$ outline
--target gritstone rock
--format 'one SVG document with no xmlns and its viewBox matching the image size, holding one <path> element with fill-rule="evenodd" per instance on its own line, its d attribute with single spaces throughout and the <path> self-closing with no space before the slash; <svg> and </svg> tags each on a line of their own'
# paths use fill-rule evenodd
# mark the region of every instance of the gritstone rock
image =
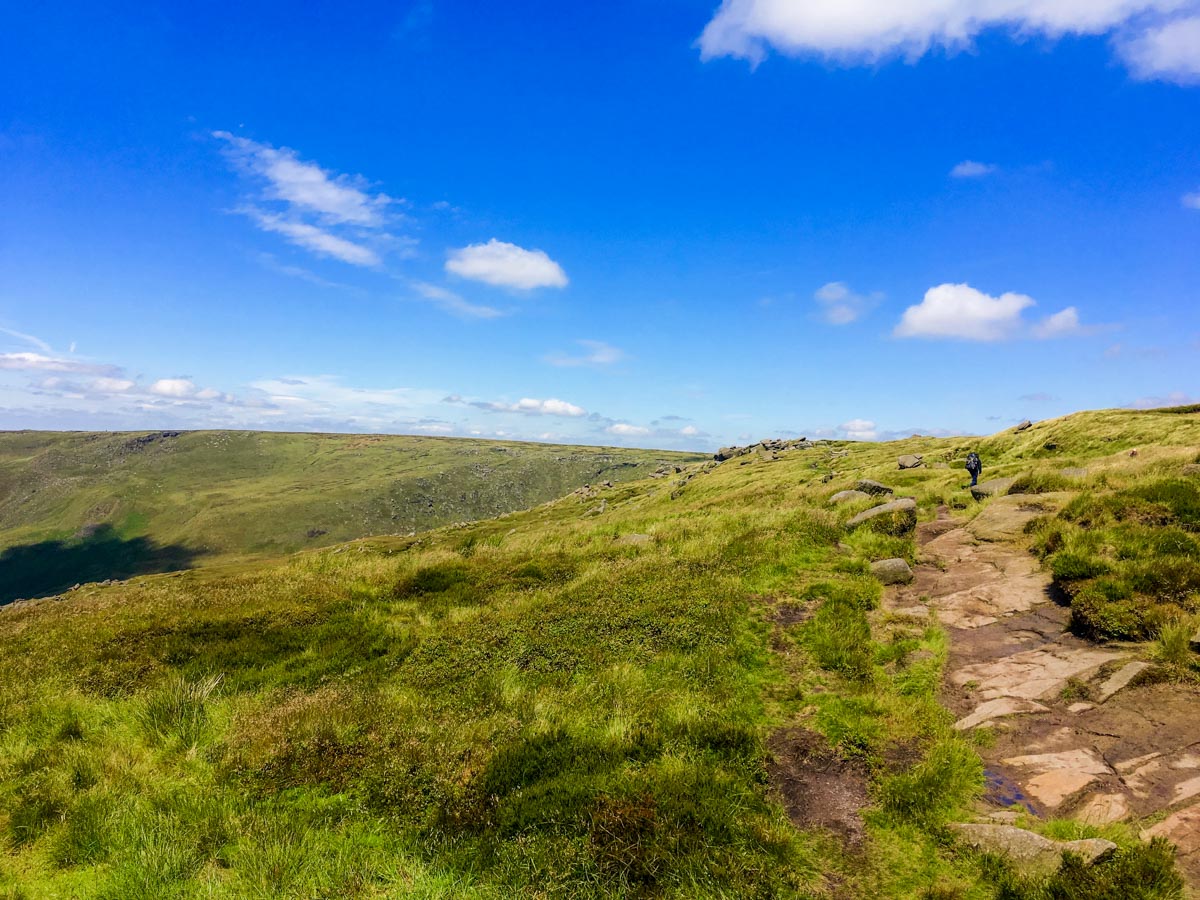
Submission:
<svg viewBox="0 0 1200 900">
<path fill-rule="evenodd" d="M 858 501 L 859 500 L 870 499 L 870 495 L 860 490 L 845 490 L 836 493 L 830 497 L 830 503 L 841 503 Z"/>
<path fill-rule="evenodd" d="M 1032 427 L 1032 422 L 1028 420 L 1024 420 L 1015 428 L 1015 432 L 1022 432 Z"/>
<path fill-rule="evenodd" d="M 993 496 L 1005 495 L 1015 482 L 1015 478 L 1001 478 L 981 482 L 970 489 L 972 495 L 977 501 Z"/>
<path fill-rule="evenodd" d="M 1030 874 L 1048 875 L 1057 870 L 1064 852 L 1070 852 L 1081 857 L 1088 864 L 1093 864 L 1117 850 L 1117 845 L 1110 841 L 1099 839 L 1068 841 L 1054 841 L 1033 832 L 1007 825 L 973 824 L 952 824 L 948 827 L 967 843 L 985 852 L 1002 855 L 1008 859 L 1019 869 Z"/>
<path fill-rule="evenodd" d="M 862 512 L 850 519 L 848 524 L 852 529 L 868 522 L 874 530 L 889 534 L 900 535 L 912 530 L 916 524 L 916 502 L 908 498 L 903 498 Z"/>
<path fill-rule="evenodd" d="M 911 469 L 923 466 L 923 456 L 916 454 L 907 454 L 898 457 L 898 464 L 900 469 Z"/>
<path fill-rule="evenodd" d="M 863 479 L 857 482 L 856 486 L 857 490 L 872 495 L 885 495 L 893 493 L 893 489 L 873 480 Z"/>
<path fill-rule="evenodd" d="M 875 561 L 870 566 L 872 575 L 885 585 L 910 583 L 913 579 L 913 572 L 905 560 L 898 558 Z"/>
</svg>

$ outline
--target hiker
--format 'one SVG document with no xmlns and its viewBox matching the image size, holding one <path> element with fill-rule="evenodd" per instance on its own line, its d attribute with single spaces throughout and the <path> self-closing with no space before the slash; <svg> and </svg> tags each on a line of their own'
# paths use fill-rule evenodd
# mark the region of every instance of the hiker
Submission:
<svg viewBox="0 0 1200 900">
<path fill-rule="evenodd" d="M 974 450 L 968 454 L 966 461 L 966 468 L 971 476 L 971 487 L 977 486 L 978 477 L 982 469 L 982 464 L 979 456 Z"/>
</svg>

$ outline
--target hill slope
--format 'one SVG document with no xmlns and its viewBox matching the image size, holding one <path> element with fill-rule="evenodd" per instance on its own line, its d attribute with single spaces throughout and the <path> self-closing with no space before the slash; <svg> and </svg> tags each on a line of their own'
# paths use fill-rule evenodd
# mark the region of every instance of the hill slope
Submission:
<svg viewBox="0 0 1200 900">
<path fill-rule="evenodd" d="M 55 592 L 76 583 L 247 557 L 282 554 L 374 534 L 419 532 L 452 522 L 477 520 L 535 506 L 592 482 L 644 477 L 662 464 L 696 461 L 696 455 L 652 451 L 544 445 L 439 438 L 236 432 L 69 433 L 0 432 L 0 550 L 10 548 L 0 563 L 0 601 Z"/>
<path fill-rule="evenodd" d="M 945 504 L 970 517 L 979 509 L 963 489 L 965 439 L 913 439 L 888 445 L 844 444 L 741 457 L 665 479 L 627 483 L 506 517 L 417 536 L 367 539 L 236 572 L 207 569 L 82 589 L 61 600 L 19 605 L 0 614 L 0 830 L 11 847 L 0 859 L 0 887 L 19 897 L 436 897 L 907 898 L 1180 897 L 1168 849 L 1140 843 L 1131 826 L 1039 823 L 1050 834 L 1111 837 L 1120 850 L 1097 866 L 1032 880 L 951 840 L 944 825 L 969 816 L 985 785 L 974 736 L 956 732 L 939 696 L 947 639 L 939 625 L 883 614 L 870 561 L 918 553 L 902 516 L 855 529 L 847 524 L 864 503 L 832 506 L 829 496 L 871 476 L 917 498 L 923 519 Z M 1104 412 L 1074 416 L 978 442 L 989 475 L 1024 476 L 1031 487 L 1053 485 L 1062 468 L 1086 464 L 1089 474 L 1071 489 L 1085 500 L 1178 481 L 1169 497 L 1192 497 L 1188 469 L 1200 450 L 1200 416 Z M 1187 509 L 1163 502 L 1140 525 L 1194 533 Z M 900 453 L 923 453 L 929 468 L 896 471 Z M 1185 692 L 1196 666 L 1184 658 L 1172 672 Z M 1156 597 L 1187 616 L 1200 598 Z M 1040 529 L 1076 527 L 1065 519 L 1041 522 Z"/>
</svg>

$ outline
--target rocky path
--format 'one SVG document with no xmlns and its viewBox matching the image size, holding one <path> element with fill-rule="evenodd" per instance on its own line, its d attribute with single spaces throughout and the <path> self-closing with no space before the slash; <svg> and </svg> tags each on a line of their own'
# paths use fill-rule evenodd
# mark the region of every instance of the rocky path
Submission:
<svg viewBox="0 0 1200 900">
<path fill-rule="evenodd" d="M 936 616 L 951 638 L 944 702 L 959 718 L 955 727 L 963 730 L 991 726 L 996 741 L 983 752 L 989 779 L 988 813 L 1003 820 L 999 807 L 1020 806 L 1037 816 L 1074 818 L 1094 825 L 1124 820 L 1143 827 L 1143 836 L 1163 835 L 1177 845 L 1181 867 L 1194 892 L 1200 888 L 1200 691 L 1178 685 L 1138 683 L 1148 664 L 1137 659 L 1136 646 L 1096 645 L 1067 633 L 1069 610 L 1052 601 L 1050 583 L 1031 554 L 1006 541 L 1055 497 L 1044 496 L 998 500 L 967 526 L 940 510 L 938 520 L 918 527 L 921 561 L 911 585 L 891 590 L 885 602 L 892 613 L 924 618 Z"/>
</svg>

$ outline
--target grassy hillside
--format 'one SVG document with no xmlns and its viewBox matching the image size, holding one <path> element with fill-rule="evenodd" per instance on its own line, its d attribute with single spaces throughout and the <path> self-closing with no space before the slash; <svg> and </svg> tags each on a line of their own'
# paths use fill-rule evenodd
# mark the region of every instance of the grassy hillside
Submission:
<svg viewBox="0 0 1200 900">
<path fill-rule="evenodd" d="M 633 482 L 497 519 L 416 536 L 367 539 L 237 571 L 206 569 L 82 589 L 59 601 L 26 604 L 0 613 L 0 836 L 0 897 L 314 897 L 1027 898 L 1180 896 L 1161 848 L 1141 845 L 1127 826 L 1103 829 L 1122 849 L 1079 883 L 1069 871 L 1035 884 L 953 843 L 943 825 L 968 813 L 984 782 L 976 750 L 937 701 L 947 644 L 940 628 L 882 615 L 870 560 L 916 554 L 910 533 L 846 527 L 857 506 L 830 506 L 829 497 L 865 475 L 916 497 L 923 517 L 943 503 L 974 515 L 960 460 L 977 445 L 990 475 L 1009 475 L 1056 487 L 1063 467 L 1086 465 L 1089 473 L 1069 489 L 1093 497 L 1160 482 L 1200 485 L 1185 469 L 1200 452 L 1200 415 L 1087 413 L 980 441 L 913 439 L 887 445 L 820 445 L 772 459 L 756 453 L 666 479 Z M 1195 523 L 1164 501 L 1143 525 L 1195 535 Z M 897 472 L 896 455 L 921 452 L 932 467 Z M 1194 611 L 1195 595 L 1172 599 L 1179 617 Z M 1156 585 L 1138 582 L 1129 601 L 1150 598 Z"/>
<path fill-rule="evenodd" d="M 64 433 L 0 432 L 0 551 L 0 602 L 56 592 L 76 583 L 255 556 L 278 555 L 373 534 L 408 533 L 528 508 L 563 495 L 587 483 L 645 477 L 662 463 L 686 463 L 699 457 L 677 453 L 397 436 L 359 436 L 238 432 Z"/>
</svg>

